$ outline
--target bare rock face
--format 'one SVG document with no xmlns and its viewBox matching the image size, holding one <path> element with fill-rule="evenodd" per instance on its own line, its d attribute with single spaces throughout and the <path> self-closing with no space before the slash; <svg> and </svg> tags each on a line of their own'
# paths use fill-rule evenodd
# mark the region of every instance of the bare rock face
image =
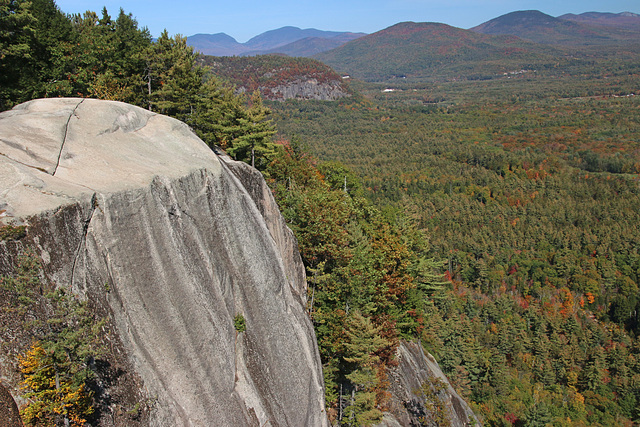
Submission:
<svg viewBox="0 0 640 427">
<path fill-rule="evenodd" d="M 24 224 L 48 275 L 59 286 L 69 287 L 77 294 L 107 308 L 128 357 L 143 382 L 146 395 L 156 403 L 149 424 L 161 426 L 325 426 L 323 379 L 314 332 L 303 306 L 306 290 L 304 271 L 293 235 L 288 231 L 263 180 L 251 168 L 217 156 L 181 122 L 122 103 L 84 99 L 48 99 L 28 102 L 0 115 L 0 222 Z M 234 327 L 234 316 L 243 315 L 247 330 L 239 333 Z"/>
<path fill-rule="evenodd" d="M 261 92 L 265 95 L 267 99 L 274 100 L 300 99 L 311 100 L 334 101 L 351 95 L 343 89 L 341 81 L 336 81 L 320 82 L 314 78 L 310 78 L 302 79 L 301 78 L 273 87 L 260 87 Z"/>
<path fill-rule="evenodd" d="M 7 427 L 21 427 L 23 426 L 17 406 L 12 396 L 0 381 L 0 425 Z"/>
<path fill-rule="evenodd" d="M 391 398 L 389 411 L 384 414 L 383 421 L 377 427 L 401 427 L 429 425 L 442 425 L 438 421 L 438 417 L 442 417 L 449 426 L 456 427 L 477 426 L 482 425 L 467 404 L 455 391 L 433 357 L 423 351 L 419 343 L 409 342 L 401 342 L 397 351 L 398 365 L 389 372 Z M 426 393 L 418 391 L 424 386 L 427 388 Z"/>
</svg>

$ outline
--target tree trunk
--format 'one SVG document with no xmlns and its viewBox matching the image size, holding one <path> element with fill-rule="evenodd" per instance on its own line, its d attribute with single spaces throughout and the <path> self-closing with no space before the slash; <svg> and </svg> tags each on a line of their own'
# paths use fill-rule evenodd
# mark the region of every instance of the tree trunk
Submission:
<svg viewBox="0 0 640 427">
<path fill-rule="evenodd" d="M 148 76 L 147 84 L 148 92 L 148 110 L 151 111 L 152 111 L 152 100 L 151 102 L 152 87 L 151 82 L 152 84 L 151 72 L 149 69 Z"/>
</svg>

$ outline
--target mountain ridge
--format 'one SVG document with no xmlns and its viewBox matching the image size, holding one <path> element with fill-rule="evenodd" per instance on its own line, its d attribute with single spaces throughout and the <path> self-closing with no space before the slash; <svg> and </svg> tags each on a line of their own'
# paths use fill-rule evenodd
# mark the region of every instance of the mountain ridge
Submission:
<svg viewBox="0 0 640 427">
<path fill-rule="evenodd" d="M 218 56 L 224 56 L 235 55 L 241 52 L 248 50 L 244 45 L 238 42 L 232 37 L 225 33 L 207 34 L 200 33 L 187 37 L 187 44 L 194 47 L 197 50 L 205 54 L 212 51 L 217 53 Z"/>
<path fill-rule="evenodd" d="M 581 23 L 610 26 L 615 26 L 627 28 L 632 28 L 640 26 L 640 15 L 630 12 L 613 13 L 605 12 L 587 12 L 580 14 L 572 14 L 570 13 L 562 15 L 557 18 L 561 19 Z"/>
<path fill-rule="evenodd" d="M 528 10 L 511 12 L 492 19 L 469 29 L 479 33 L 495 35 L 514 35 L 523 39 L 543 44 L 573 46 L 614 45 L 636 41 L 640 39 L 640 17 L 626 16 L 630 13 L 618 14 L 607 14 L 595 12 L 590 12 L 579 15 L 566 14 L 559 17 L 553 17 L 537 10 Z"/>
<path fill-rule="evenodd" d="M 283 54 L 307 57 L 319 52 L 335 48 L 347 42 L 366 35 L 362 33 L 329 31 L 320 30 L 313 28 L 302 29 L 294 26 L 286 26 L 278 29 L 267 31 L 252 38 L 244 43 L 239 43 L 232 37 L 224 33 L 208 34 L 201 33 L 187 37 L 187 44 L 202 54 L 214 56 L 237 56 L 269 54 Z"/>
<path fill-rule="evenodd" d="M 353 41 L 333 50 L 313 56 L 331 66 L 337 71 L 367 80 L 377 81 L 392 78 L 430 76 L 446 74 L 456 76 L 473 74 L 496 75 L 516 69 L 520 70 L 542 60 L 549 61 L 552 55 L 558 54 L 553 48 L 536 44 L 511 35 L 487 35 L 439 23 L 427 23 L 403 22 Z M 382 62 L 379 58 L 386 58 Z"/>
</svg>

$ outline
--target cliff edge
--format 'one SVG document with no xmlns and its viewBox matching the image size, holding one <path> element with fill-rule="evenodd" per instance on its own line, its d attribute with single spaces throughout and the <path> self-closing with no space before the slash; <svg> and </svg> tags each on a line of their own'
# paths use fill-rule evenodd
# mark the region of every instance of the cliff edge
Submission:
<svg viewBox="0 0 640 427">
<path fill-rule="evenodd" d="M 141 392 L 155 402 L 148 421 L 149 425 L 222 426 L 327 426 L 321 365 L 312 325 L 304 310 L 306 282 L 295 239 L 287 229 L 263 180 L 252 169 L 216 155 L 180 121 L 122 103 L 87 99 L 48 99 L 30 101 L 0 115 L 0 222 L 27 225 L 27 237 L 17 246 L 0 241 L 0 270 L 10 264 L 22 245 L 32 247 L 41 259 L 47 278 L 108 312 L 126 357 L 143 385 Z M 10 374 L 10 355 L 2 354 L 0 360 L 4 380 L 17 382 Z M 233 327 L 236 314 L 245 317 L 246 330 L 240 333 Z"/>
</svg>

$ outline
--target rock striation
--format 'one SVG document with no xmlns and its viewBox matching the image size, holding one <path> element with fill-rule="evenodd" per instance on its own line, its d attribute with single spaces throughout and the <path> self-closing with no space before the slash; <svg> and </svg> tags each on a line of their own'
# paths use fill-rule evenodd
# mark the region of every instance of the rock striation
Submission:
<svg viewBox="0 0 640 427">
<path fill-rule="evenodd" d="M 119 102 L 61 98 L 30 101 L 0 115 L 0 218 L 1 222 L 27 225 L 28 240 L 41 259 L 48 278 L 107 310 L 129 361 L 144 384 L 144 393 L 155 402 L 148 424 L 160 426 L 327 426 L 321 365 L 312 325 L 305 312 L 306 288 L 304 271 L 293 234 L 285 225 L 263 179 L 253 169 L 216 154 L 179 121 Z M 241 333 L 233 327 L 236 315 L 243 315 L 247 329 Z M 0 259 L 11 257 L 6 245 L 0 244 Z"/>
</svg>

